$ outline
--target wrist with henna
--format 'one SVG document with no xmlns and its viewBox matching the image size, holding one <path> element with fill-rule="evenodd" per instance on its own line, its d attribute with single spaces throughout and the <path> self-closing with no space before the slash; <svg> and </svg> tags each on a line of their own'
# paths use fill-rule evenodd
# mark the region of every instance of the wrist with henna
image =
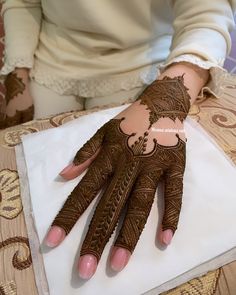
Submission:
<svg viewBox="0 0 236 295">
<path fill-rule="evenodd" d="M 170 146 L 160 144 L 154 128 L 161 118 L 168 118 L 174 122 L 178 121 L 183 122 L 187 115 L 190 107 L 190 98 L 182 76 L 171 78 L 167 76 L 161 80 L 157 80 L 147 87 L 134 104 L 136 105 L 128 108 L 115 118 L 109 121 L 99 129 L 96 133 L 77 153 L 74 159 L 74 164 L 79 165 L 91 157 L 100 149 L 98 154 L 82 179 L 72 192 L 57 215 L 52 224 L 62 227 L 67 235 L 78 219 L 83 213 L 103 186 L 107 186 L 103 193 L 93 216 L 81 250 L 81 255 L 92 254 L 99 260 L 104 248 L 116 226 L 122 211 L 127 203 L 127 210 L 122 227 L 114 245 L 125 248 L 132 253 L 138 241 L 149 215 L 160 178 L 164 178 L 165 186 L 164 198 L 165 204 L 163 223 L 163 230 L 170 229 L 174 232 L 176 231 L 182 203 L 183 179 L 185 164 L 186 142 L 180 138 L 178 133 L 174 135 L 178 143 Z M 132 117 L 131 127 L 129 121 Z"/>
<path fill-rule="evenodd" d="M 28 97 L 30 95 L 26 91 L 26 83 L 23 78 L 19 76 L 18 72 L 13 72 L 8 74 L 4 82 L 6 90 L 5 101 L 6 99 L 6 115 L 1 127 L 4 128 L 12 126 L 29 121 L 33 119 L 34 109 L 32 102 Z M 26 100 L 24 96 L 28 96 Z"/>
<path fill-rule="evenodd" d="M 25 89 L 25 83 L 24 83 L 22 78 L 17 75 L 17 73 L 13 72 L 9 74 L 8 74 L 5 81 L 5 86 L 7 91 L 6 94 L 5 98 L 7 104 L 19 94 L 23 94 L 23 93 Z"/>
<path fill-rule="evenodd" d="M 150 127 L 161 118 L 167 117 L 175 121 L 177 117 L 181 122 L 186 118 L 190 108 L 190 97 L 187 91 L 188 89 L 184 84 L 184 73 L 182 76 L 178 76 L 173 78 L 166 76 L 161 80 L 156 80 L 148 87 L 144 91 L 139 98 L 141 100 L 141 104 L 147 105 L 148 109 L 150 110 L 150 114 L 149 119 L 150 123 L 149 127 Z"/>
</svg>

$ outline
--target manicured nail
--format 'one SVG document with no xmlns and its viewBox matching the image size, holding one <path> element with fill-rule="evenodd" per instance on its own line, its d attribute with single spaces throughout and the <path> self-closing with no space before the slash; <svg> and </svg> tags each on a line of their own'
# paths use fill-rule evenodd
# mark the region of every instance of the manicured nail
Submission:
<svg viewBox="0 0 236 295">
<path fill-rule="evenodd" d="M 54 247 L 60 244 L 64 239 L 66 235 L 64 230 L 61 228 L 57 226 L 52 226 L 47 235 L 45 240 L 45 244 L 49 247 Z"/>
<path fill-rule="evenodd" d="M 163 242 L 167 245 L 169 245 L 172 239 L 173 235 L 173 233 L 171 229 L 169 229 L 165 230 L 162 234 L 163 234 Z"/>
<path fill-rule="evenodd" d="M 79 276 L 84 279 L 88 279 L 92 277 L 96 270 L 97 266 L 97 258 L 93 255 L 88 254 L 81 256 L 79 260 L 78 266 Z"/>
<path fill-rule="evenodd" d="M 118 248 L 114 250 L 114 252 L 111 257 L 111 268 L 115 271 L 120 271 L 125 267 L 128 262 L 131 255 L 130 251 L 126 250 L 128 249 L 120 248 Z"/>
<path fill-rule="evenodd" d="M 59 174 L 62 175 L 68 172 L 71 168 L 75 166 L 72 162 L 71 164 L 70 164 L 63 169 Z"/>
</svg>

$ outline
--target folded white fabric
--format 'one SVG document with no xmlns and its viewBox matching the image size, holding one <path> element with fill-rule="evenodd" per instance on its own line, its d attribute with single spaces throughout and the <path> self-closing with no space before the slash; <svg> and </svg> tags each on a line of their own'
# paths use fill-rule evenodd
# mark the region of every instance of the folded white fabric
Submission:
<svg viewBox="0 0 236 295">
<path fill-rule="evenodd" d="M 123 271 L 115 275 L 109 270 L 108 255 L 117 231 L 113 234 L 104 251 L 95 275 L 90 280 L 85 282 L 78 277 L 76 267 L 80 247 L 85 236 L 96 200 L 89 207 L 80 219 L 62 244 L 53 250 L 47 251 L 42 247 L 44 267 L 51 295 L 74 295 L 79 294 L 88 295 L 95 294 L 99 295 L 109 294 L 116 295 L 120 294 L 135 295 L 142 294 L 153 288 L 160 286 L 171 280 L 235 247 L 236 243 L 236 236 L 232 226 L 236 221 L 235 209 L 236 205 L 235 193 L 236 189 L 236 168 L 225 156 L 202 130 L 199 126 L 189 119 L 185 123 L 185 128 L 188 140 L 187 145 L 187 161 L 184 179 L 184 189 L 183 202 L 179 225 L 171 244 L 165 249 L 155 242 L 157 227 L 161 222 L 163 202 L 161 198 L 155 199 L 148 221 L 129 263 Z M 60 127 L 25 136 L 22 138 L 28 177 L 33 213 L 40 243 L 42 242 L 49 227 L 55 216 L 69 194 L 82 177 L 68 182 L 61 181 L 58 174 L 72 159 L 76 152 L 94 133 L 97 129 L 127 106 L 122 106 L 87 115 L 77 119 Z M 29 236 L 33 254 L 38 250 L 36 242 Z M 172 284 L 155 290 L 155 295 L 176 285 Z M 179 283 L 189 279 L 186 277 Z M 38 261 L 34 261 L 35 266 Z"/>
</svg>

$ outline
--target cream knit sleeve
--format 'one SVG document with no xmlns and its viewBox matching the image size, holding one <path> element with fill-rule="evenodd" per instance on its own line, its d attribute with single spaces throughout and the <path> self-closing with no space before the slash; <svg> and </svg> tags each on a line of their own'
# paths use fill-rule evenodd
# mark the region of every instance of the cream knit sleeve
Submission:
<svg viewBox="0 0 236 295">
<path fill-rule="evenodd" d="M 1 14 L 4 22 L 5 38 L 5 47 L 3 59 L 3 66 L 0 72 L 0 75 L 5 75 L 11 72 L 17 67 L 21 67 L 32 68 L 34 61 L 34 53 L 36 49 L 38 43 L 39 35 L 41 24 L 41 17 L 42 13 L 41 8 L 41 0 L 2 0 L 2 5 Z"/>
<path fill-rule="evenodd" d="M 173 25 L 174 31 L 169 55 L 164 63 L 160 67 L 160 72 L 164 71 L 165 67 L 175 62 L 179 62 L 184 61 L 192 63 L 209 70 L 210 74 L 210 78 L 207 85 L 202 89 L 199 96 L 203 96 L 203 91 L 208 91 L 217 97 L 221 95 L 224 82 L 228 81 L 230 76 L 223 67 L 226 56 L 230 53 L 232 45 L 230 34 L 235 25 L 233 15 L 236 10 L 236 0 L 216 0 L 212 1 L 200 0 L 194 0 L 190 1 L 182 0 L 170 0 L 173 9 L 174 17 Z"/>
</svg>

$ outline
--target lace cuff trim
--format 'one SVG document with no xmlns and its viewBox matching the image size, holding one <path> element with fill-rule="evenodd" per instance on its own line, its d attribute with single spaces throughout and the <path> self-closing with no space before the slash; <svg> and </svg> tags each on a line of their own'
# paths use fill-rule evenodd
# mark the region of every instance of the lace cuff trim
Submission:
<svg viewBox="0 0 236 295">
<path fill-rule="evenodd" d="M 231 75 L 222 67 L 217 64 L 210 61 L 207 61 L 196 55 L 190 54 L 184 54 L 173 59 L 167 63 L 163 62 L 149 66 L 141 70 L 131 71 L 125 74 L 117 75 L 96 79 L 79 80 L 76 78 L 67 78 L 59 76 L 57 73 L 53 74 L 48 69 L 44 69 L 39 65 L 30 70 L 30 77 L 40 84 L 45 86 L 62 95 L 74 95 L 84 97 L 96 97 L 108 95 L 124 90 L 129 90 L 151 84 L 164 70 L 169 65 L 175 62 L 179 62 L 184 61 L 192 63 L 209 70 L 210 74 L 210 78 L 208 82 L 201 90 L 198 96 L 198 99 L 206 99 L 205 92 L 212 94 L 214 97 L 218 98 L 222 95 L 225 82 Z"/>
<path fill-rule="evenodd" d="M 209 69 L 210 77 L 210 78 L 207 84 L 203 87 L 198 95 L 198 100 L 203 100 L 206 98 L 205 93 L 209 93 L 213 95 L 216 99 L 221 97 L 223 93 L 224 85 L 229 83 L 229 80 L 232 75 L 229 74 L 226 69 L 225 69 L 217 64 L 210 61 L 205 60 L 199 56 L 192 54 L 184 54 L 174 58 L 169 62 L 160 64 L 159 67 L 161 73 L 164 71 L 167 66 L 175 62 L 180 62 L 184 61 L 189 62 L 193 64 L 195 64 L 202 68 L 207 69 Z"/>
<path fill-rule="evenodd" d="M 0 77 L 6 76 L 6 75 L 15 70 L 15 68 L 19 67 L 20 68 L 24 67 L 28 68 L 32 68 L 34 63 L 33 59 L 25 58 L 16 58 L 8 60 L 3 58 L 3 66 L 0 71 Z"/>
<path fill-rule="evenodd" d="M 118 92 L 122 90 L 130 90 L 137 87 L 141 87 L 146 84 L 150 84 L 156 79 L 159 72 L 157 65 L 152 65 L 143 70 L 133 71 L 128 73 L 101 78 L 95 79 L 80 80 L 73 78 L 67 78 L 61 77 L 56 74 L 52 74 L 48 71 L 36 67 L 30 71 L 30 77 L 34 79 L 38 83 L 45 86 L 62 95 L 75 95 L 83 97 L 94 97 L 108 95 Z"/>
</svg>

